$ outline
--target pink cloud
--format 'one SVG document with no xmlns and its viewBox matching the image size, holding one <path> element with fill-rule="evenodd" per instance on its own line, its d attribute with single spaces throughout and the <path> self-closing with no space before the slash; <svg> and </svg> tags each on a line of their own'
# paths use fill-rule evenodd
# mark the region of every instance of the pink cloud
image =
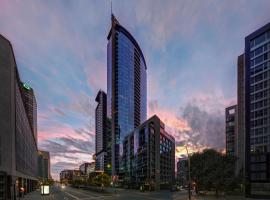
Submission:
<svg viewBox="0 0 270 200">
<path fill-rule="evenodd" d="M 39 130 L 38 132 L 38 136 L 39 142 L 50 139 L 54 139 L 64 137 L 69 138 L 69 137 L 77 139 L 81 139 L 81 140 L 85 141 L 89 140 L 86 136 L 82 134 L 78 134 L 73 128 L 68 125 L 62 124 L 58 124 L 57 126 L 49 127 L 43 130 Z"/>
<path fill-rule="evenodd" d="M 100 89 L 104 90 L 104 91 L 106 90 L 107 76 L 107 69 L 106 65 L 102 62 L 96 60 L 87 66 L 85 67 L 85 71 L 87 78 L 88 85 L 92 90 L 97 91 Z M 92 70 L 95 69 L 94 71 Z"/>
<path fill-rule="evenodd" d="M 178 117 L 173 113 L 167 110 L 157 110 L 153 112 L 149 112 L 149 117 L 155 114 L 165 123 L 166 127 L 168 126 L 168 127 L 176 129 L 180 131 L 189 131 L 191 130 L 186 120 L 183 119 Z"/>
</svg>

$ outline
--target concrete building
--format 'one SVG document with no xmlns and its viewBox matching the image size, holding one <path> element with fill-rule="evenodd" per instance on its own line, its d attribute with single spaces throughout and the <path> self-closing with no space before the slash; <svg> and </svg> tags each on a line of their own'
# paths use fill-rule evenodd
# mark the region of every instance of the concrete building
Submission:
<svg viewBox="0 0 270 200">
<path fill-rule="evenodd" d="M 45 181 L 51 179 L 51 171 L 50 160 L 50 156 L 49 152 L 45 151 L 43 151 L 39 150 L 38 153 L 38 176 L 41 181 Z"/>
<path fill-rule="evenodd" d="M 237 159 L 236 164 L 236 175 L 240 175 L 240 176 L 244 177 L 244 173 L 245 153 L 245 71 L 244 58 L 244 54 L 243 54 L 239 56 L 238 55 L 237 66 L 237 132 L 236 139 L 237 143 L 236 148 L 236 155 Z"/>
<path fill-rule="evenodd" d="M 155 115 L 149 119 L 129 134 L 125 138 L 123 142 L 123 155 L 122 159 L 124 175 L 123 185 L 136 188 L 143 186 L 147 189 L 152 190 L 158 190 L 162 188 L 168 188 L 174 183 L 175 179 L 175 142 L 174 138 L 165 131 L 165 126 L 163 122 Z"/>
<path fill-rule="evenodd" d="M 79 169 L 81 173 L 81 174 L 86 175 L 90 176 L 89 175 L 90 173 L 95 171 L 95 162 L 90 162 L 92 163 L 84 163 L 81 165 L 80 165 Z"/>
<path fill-rule="evenodd" d="M 237 105 L 235 105 L 233 106 L 228 107 L 225 109 L 226 127 L 226 153 L 230 155 L 236 156 L 237 142 Z"/>
<path fill-rule="evenodd" d="M 20 79 L 13 51 L 11 43 L 0 34 L 0 81 L 1 79 L 0 90 L 1 95 L 0 102 L 0 179 L 0 199 L 10 200 L 8 199 L 17 199 L 21 195 L 25 194 L 34 190 L 37 180 L 37 143 L 34 129 L 32 129 L 36 120 L 36 115 L 34 113 L 33 115 L 31 120 L 28 114 L 27 107 L 24 105 L 28 104 L 33 108 L 33 112 L 36 113 L 36 105 L 30 105 L 32 103 L 24 99 L 24 94 L 28 93 L 28 89 L 32 91 L 32 95 L 34 99 L 34 93 L 31 87 L 26 88 Z M 19 193 L 19 188 L 24 188 L 24 192 Z"/>
<path fill-rule="evenodd" d="M 270 122 L 270 75 L 269 71 L 270 67 L 270 22 L 249 35 L 245 39 L 245 51 L 244 55 L 245 75 L 245 129 L 246 135 L 245 139 L 246 143 L 245 147 L 245 174 L 247 186 L 246 189 L 246 195 L 250 197 L 261 197 L 270 198 Z"/>
<path fill-rule="evenodd" d="M 111 141 L 112 137 L 110 127 L 110 123 L 108 119 L 107 118 L 107 97 L 106 93 L 101 90 L 100 90 L 97 95 L 95 100 L 98 104 L 95 111 L 95 128 L 96 132 L 95 149 L 95 164 L 96 162 L 95 170 L 104 171 L 109 174 L 111 174 Z"/>
<path fill-rule="evenodd" d="M 107 50 L 107 117 L 111 120 L 112 142 L 112 175 L 120 175 L 121 161 L 123 154 L 123 148 L 122 144 L 126 136 L 146 120 L 147 108 L 147 96 L 146 63 L 142 51 L 138 44 L 132 35 L 118 22 L 116 18 L 112 14 L 111 19 L 111 28 L 107 38 L 108 39 Z"/>
<path fill-rule="evenodd" d="M 60 172 L 60 182 L 65 183 L 70 183 L 74 180 L 78 180 L 81 176 L 80 177 L 81 173 L 80 170 L 64 170 Z"/>
<path fill-rule="evenodd" d="M 182 186 L 185 187 L 187 187 L 189 183 L 188 180 L 189 182 L 188 166 L 188 158 L 179 158 L 178 162 L 177 163 L 177 183 Z"/>
</svg>

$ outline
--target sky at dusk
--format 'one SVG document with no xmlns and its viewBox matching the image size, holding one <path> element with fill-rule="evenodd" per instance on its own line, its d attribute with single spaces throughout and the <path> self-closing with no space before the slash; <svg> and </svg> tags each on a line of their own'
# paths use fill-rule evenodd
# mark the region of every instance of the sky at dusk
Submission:
<svg viewBox="0 0 270 200">
<path fill-rule="evenodd" d="M 270 21 L 270 0 L 228 0 L 224 1 L 214 0 L 136 0 L 132 1 L 113 0 L 113 12 L 120 24 L 127 28 L 136 39 L 144 54 L 147 66 L 147 87 L 148 117 L 157 114 L 166 125 L 166 130 L 176 138 L 177 156 L 182 155 L 183 145 L 187 144 L 194 150 L 209 147 L 224 149 L 225 145 L 225 124 L 224 111 L 225 107 L 236 103 L 236 68 L 237 58 L 244 50 L 244 37 Z M 12 42 L 18 68 L 22 81 L 29 83 L 35 92 L 38 105 L 38 145 L 40 149 L 50 151 L 53 177 L 59 179 L 59 172 L 64 169 L 74 169 L 84 162 L 92 161 L 95 145 L 95 122 L 94 117 L 96 104 L 95 98 L 99 89 L 106 91 L 106 75 L 107 57 L 106 53 L 107 37 L 110 27 L 110 0 L 69 1 L 37 0 L 0 0 L 0 33 Z"/>
</svg>

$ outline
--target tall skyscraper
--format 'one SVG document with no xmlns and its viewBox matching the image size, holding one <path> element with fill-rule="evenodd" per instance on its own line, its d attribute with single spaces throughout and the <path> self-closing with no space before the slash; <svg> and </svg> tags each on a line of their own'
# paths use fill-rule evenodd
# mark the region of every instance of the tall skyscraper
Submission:
<svg viewBox="0 0 270 200">
<path fill-rule="evenodd" d="M 106 93 L 100 90 L 97 95 L 95 100 L 98 104 L 95 111 L 95 120 L 96 140 L 95 151 L 96 167 L 95 165 L 96 170 L 100 170 L 105 171 L 106 169 L 106 156 L 107 138 L 108 140 L 106 133 L 106 118 L 107 108 L 106 110 L 107 104 L 107 97 Z"/>
<path fill-rule="evenodd" d="M 43 151 L 39 150 L 38 153 L 38 176 L 42 182 L 43 181 L 46 180 L 51 179 L 51 175 L 50 158 L 50 153 L 46 151 Z"/>
<path fill-rule="evenodd" d="M 0 87 L 0 92 L 1 96 L 0 101 L 0 181 L 0 199 L 14 199 L 19 196 L 19 188 L 23 187 L 27 193 L 33 190 L 37 182 L 37 143 L 36 138 L 30 124 L 31 124 L 27 111 L 25 99 L 23 98 L 24 90 L 21 86 L 21 82 L 18 71 L 11 43 L 0 34 L 0 78 L 1 82 Z M 33 121 L 36 121 L 36 116 L 33 114 Z"/>
<path fill-rule="evenodd" d="M 270 23 L 269 23 L 249 35 L 245 39 L 245 120 L 246 142 L 246 149 L 245 166 L 246 174 L 245 174 L 247 186 L 246 190 L 247 196 L 265 196 L 270 197 L 270 122 L 270 66 Z"/>
<path fill-rule="evenodd" d="M 244 177 L 244 171 L 245 151 L 245 71 L 244 58 L 244 54 L 238 56 L 237 65 L 237 132 L 236 139 L 237 143 L 236 148 L 236 155 L 237 159 L 236 164 L 236 174 L 241 176 Z"/>
<path fill-rule="evenodd" d="M 35 139 L 37 142 L 37 105 L 36 100 L 33 89 L 26 83 L 21 82 L 20 87 L 21 87 L 22 95 L 23 103 L 24 101 L 25 110 L 29 120 L 30 126 L 34 134 Z"/>
<path fill-rule="evenodd" d="M 120 165 L 123 152 L 123 146 L 122 144 L 125 137 L 127 135 L 146 120 L 147 110 L 147 90 L 146 86 L 147 82 L 146 78 L 146 65 L 144 57 L 140 47 L 132 35 L 118 22 L 116 18 L 112 14 L 111 21 L 111 28 L 107 38 L 108 39 L 107 50 L 107 117 L 111 120 L 112 142 L 112 172 L 115 176 L 119 174 L 119 170 L 124 168 Z"/>
<path fill-rule="evenodd" d="M 233 106 L 228 107 L 225 109 L 226 123 L 226 153 L 230 155 L 236 156 L 237 142 L 237 105 L 235 105 Z"/>
</svg>

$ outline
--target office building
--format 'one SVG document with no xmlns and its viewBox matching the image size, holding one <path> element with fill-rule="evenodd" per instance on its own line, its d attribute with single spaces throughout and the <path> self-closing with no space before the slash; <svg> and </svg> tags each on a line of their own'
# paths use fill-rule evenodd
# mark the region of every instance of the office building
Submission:
<svg viewBox="0 0 270 200">
<path fill-rule="evenodd" d="M 269 155 L 270 151 L 270 80 L 270 23 L 269 23 L 249 35 L 245 38 L 245 63 L 245 115 L 246 147 L 245 168 L 246 186 L 246 196 L 253 196 L 270 197 L 270 159 Z"/>
<path fill-rule="evenodd" d="M 39 150 L 38 153 L 38 176 L 40 180 L 41 181 L 45 181 L 51 179 L 50 162 L 50 156 L 49 152 L 45 151 L 43 151 Z"/>
<path fill-rule="evenodd" d="M 81 173 L 80 170 L 64 170 L 60 172 L 60 182 L 63 183 L 67 183 L 71 184 L 73 180 L 78 180 L 78 176 L 79 178 L 81 177 Z"/>
<path fill-rule="evenodd" d="M 104 167 L 105 169 L 104 170 L 108 175 L 112 175 L 112 133 L 111 129 L 112 125 L 111 124 L 111 120 L 110 118 L 106 118 L 106 142 L 107 140 L 106 147 L 106 157 Z"/>
<path fill-rule="evenodd" d="M 146 120 L 147 108 L 147 95 L 146 86 L 147 82 L 146 78 L 146 65 L 144 56 L 138 44 L 132 35 L 118 22 L 116 18 L 112 14 L 111 21 L 111 28 L 107 38 L 108 39 L 107 50 L 107 117 L 111 119 L 112 143 L 112 175 L 118 175 L 120 171 L 118 169 L 123 170 L 123 166 L 121 166 L 121 160 L 123 153 L 123 148 L 122 144 L 125 137 L 142 123 Z"/>
<path fill-rule="evenodd" d="M 149 119 L 130 133 L 130 134 L 125 137 L 123 143 L 123 158 L 124 176 L 123 185 L 131 187 L 138 188 L 141 186 L 145 187 L 148 190 L 158 190 L 164 188 L 168 188 L 174 183 L 175 179 L 175 141 L 173 137 L 166 132 L 164 123 L 155 115 Z"/>
<path fill-rule="evenodd" d="M 244 177 L 244 172 L 245 152 L 245 71 L 244 58 L 244 54 L 238 56 L 237 63 L 237 114 L 236 112 L 237 120 L 237 124 L 236 129 L 237 127 L 236 133 L 237 131 L 236 138 L 237 143 L 236 146 L 236 152 L 235 156 L 237 157 L 235 171 L 236 169 L 236 175 L 241 176 L 239 177 Z"/>
<path fill-rule="evenodd" d="M 19 193 L 19 188 L 24 188 L 24 193 L 30 192 L 34 189 L 37 182 L 37 143 L 34 131 L 31 127 L 31 120 L 28 115 L 26 105 L 28 101 L 24 102 L 24 94 L 27 89 L 21 85 L 22 81 L 20 79 L 11 43 L 0 34 L 0 81 L 1 79 L 0 90 L 1 95 L 0 102 L 0 178 L 0 199 L 4 199 L 6 200 L 18 198 L 23 193 Z M 33 121 L 36 121 L 36 116 L 33 114 Z M 36 106 L 30 105 L 35 110 Z M 34 91 L 28 86 L 32 92 Z M 33 92 L 31 96 L 35 96 Z M 32 112 L 36 114 L 36 110 Z"/>
<path fill-rule="evenodd" d="M 111 139 L 112 137 L 110 127 L 110 122 L 108 118 L 107 117 L 107 96 L 105 92 L 101 90 L 100 90 L 97 95 L 95 100 L 98 104 L 95 111 L 95 127 L 96 133 L 95 154 L 95 164 L 96 162 L 95 170 L 102 171 L 107 172 L 105 173 L 111 174 Z"/>
<path fill-rule="evenodd" d="M 22 97 L 24 104 L 26 113 L 28 117 L 31 129 L 34 134 L 35 139 L 37 142 L 37 105 L 36 100 L 33 89 L 26 83 L 21 82 L 20 85 L 22 88 Z"/>
<path fill-rule="evenodd" d="M 81 173 L 81 174 L 89 176 L 90 173 L 95 171 L 95 162 L 90 162 L 92 163 L 84 163 L 81 165 L 80 165 L 79 169 Z"/>
<path fill-rule="evenodd" d="M 226 125 L 226 154 L 236 156 L 237 142 L 237 105 L 233 105 L 235 106 L 231 106 L 225 109 Z"/>
<path fill-rule="evenodd" d="M 184 187 L 188 187 L 189 180 L 188 169 L 188 158 L 186 157 L 182 158 L 179 158 L 178 162 L 177 163 L 177 183 L 182 186 Z"/>
</svg>

